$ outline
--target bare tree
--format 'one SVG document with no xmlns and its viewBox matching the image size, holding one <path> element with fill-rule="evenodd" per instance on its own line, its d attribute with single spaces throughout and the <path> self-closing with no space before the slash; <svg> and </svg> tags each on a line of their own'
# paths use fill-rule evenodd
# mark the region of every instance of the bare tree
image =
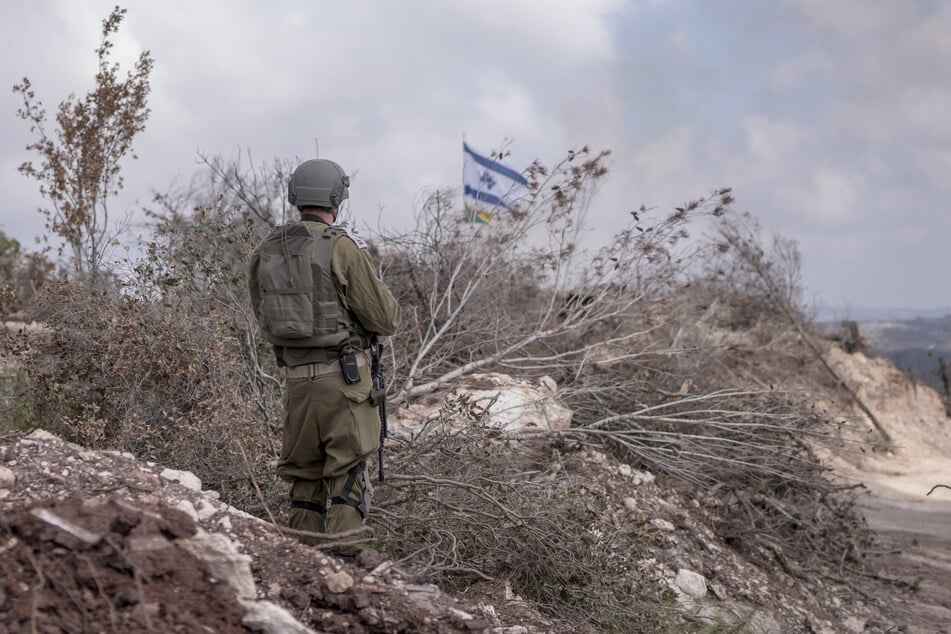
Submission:
<svg viewBox="0 0 951 634">
<path fill-rule="evenodd" d="M 141 53 L 132 71 L 121 79 L 119 64 L 111 61 L 112 43 L 111 36 L 116 33 L 127 11 L 116 7 L 102 23 L 102 42 L 96 50 L 98 65 L 94 88 L 81 99 L 71 95 L 59 104 L 55 118 L 55 131 L 49 131 L 46 112 L 34 93 L 31 81 L 27 77 L 12 89 L 23 97 L 23 106 L 17 111 L 20 117 L 28 122 L 37 139 L 26 148 L 39 154 L 39 164 L 29 161 L 20 164 L 19 171 L 40 183 L 40 191 L 53 207 L 39 210 L 45 215 L 47 229 L 64 240 L 70 249 L 73 268 L 80 275 L 98 276 L 109 247 L 127 225 L 128 217 L 117 223 L 110 216 L 109 202 L 123 188 L 120 161 L 132 151 L 132 140 L 144 127 L 150 112 L 147 106 L 153 60 L 147 50 Z"/>
<path fill-rule="evenodd" d="M 532 374 L 558 370 L 607 354 L 638 355 L 628 344 L 640 335 L 630 327 L 634 313 L 651 310 L 643 300 L 660 292 L 681 272 L 691 252 L 686 226 L 695 215 L 720 214 L 729 202 L 729 189 L 660 217 L 645 208 L 631 212 L 634 222 L 615 235 L 607 246 L 592 251 L 581 248 L 582 233 L 589 228 L 586 217 L 597 182 L 606 174 L 607 152 L 592 153 L 587 147 L 572 152 L 550 171 L 537 162 L 528 168 L 529 194 L 515 213 L 504 213 L 492 226 L 467 223 L 455 208 L 449 192 L 435 191 L 420 209 L 414 231 L 382 233 L 384 273 L 403 303 L 406 316 L 397 368 L 399 390 L 395 402 L 427 395 L 458 378 L 494 367 Z"/>
</svg>

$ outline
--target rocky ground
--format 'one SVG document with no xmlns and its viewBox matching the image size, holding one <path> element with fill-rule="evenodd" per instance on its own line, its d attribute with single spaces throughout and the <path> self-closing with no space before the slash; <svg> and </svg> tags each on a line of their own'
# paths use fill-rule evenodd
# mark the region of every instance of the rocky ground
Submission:
<svg viewBox="0 0 951 634">
<path fill-rule="evenodd" d="M 88 451 L 39 430 L 0 450 L 0 632 L 205 632 L 395 632 L 481 632 L 498 623 L 427 586 L 413 584 L 392 564 L 370 559 L 349 565 L 282 536 L 273 526 L 220 503 L 213 491 L 202 491 L 199 481 L 191 474 L 137 461 L 132 456 Z"/>
<path fill-rule="evenodd" d="M 283 536 L 275 526 L 221 503 L 214 491 L 203 490 L 196 476 L 115 453 L 89 451 L 39 430 L 0 448 L 0 632 L 248 632 L 566 632 L 572 629 L 514 594 L 504 580 L 484 583 L 457 599 L 415 579 L 412 572 L 370 554 L 351 565 Z M 830 457 L 842 479 L 865 482 L 873 493 L 863 501 L 868 520 L 881 534 L 867 577 L 834 579 L 794 568 L 774 549 L 742 555 L 714 536 L 709 520 L 716 495 L 683 495 L 669 484 L 587 447 L 560 447 L 559 456 L 567 470 L 585 470 L 591 499 L 614 501 L 602 509 L 600 530 L 629 524 L 645 527 L 650 555 L 633 562 L 640 576 L 651 581 L 684 630 L 772 632 L 951 632 L 951 489 L 924 495 L 933 484 L 951 483 L 949 425 L 942 403 L 879 360 L 833 353 L 835 366 L 850 378 L 893 436 L 892 445 Z M 645 631 L 636 622 L 629 631 Z"/>
</svg>

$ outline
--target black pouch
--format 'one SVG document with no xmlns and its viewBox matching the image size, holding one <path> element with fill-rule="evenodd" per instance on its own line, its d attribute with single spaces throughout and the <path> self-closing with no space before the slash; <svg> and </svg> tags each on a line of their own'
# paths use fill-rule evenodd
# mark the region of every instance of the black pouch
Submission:
<svg viewBox="0 0 951 634">
<path fill-rule="evenodd" d="M 360 382 L 361 378 L 359 368 L 355 354 L 349 353 L 340 357 L 340 364 L 345 383 L 352 384 Z"/>
</svg>

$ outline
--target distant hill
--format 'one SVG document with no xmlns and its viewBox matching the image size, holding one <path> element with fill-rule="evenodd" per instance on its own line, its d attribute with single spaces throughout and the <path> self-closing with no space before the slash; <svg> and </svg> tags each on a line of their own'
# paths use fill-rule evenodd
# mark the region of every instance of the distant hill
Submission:
<svg viewBox="0 0 951 634">
<path fill-rule="evenodd" d="M 951 306 L 927 309 L 894 307 L 887 308 L 881 307 L 854 307 L 832 306 L 821 303 L 815 307 L 815 318 L 822 322 L 838 322 L 844 319 L 854 320 L 860 322 L 880 322 L 913 321 L 919 319 L 940 319 L 951 315 Z"/>
<path fill-rule="evenodd" d="M 860 332 L 873 353 L 889 358 L 897 367 L 909 370 L 922 381 L 943 393 L 945 389 L 940 373 L 940 359 L 944 359 L 946 365 L 951 366 L 951 313 L 942 317 L 898 320 L 860 321 Z"/>
</svg>

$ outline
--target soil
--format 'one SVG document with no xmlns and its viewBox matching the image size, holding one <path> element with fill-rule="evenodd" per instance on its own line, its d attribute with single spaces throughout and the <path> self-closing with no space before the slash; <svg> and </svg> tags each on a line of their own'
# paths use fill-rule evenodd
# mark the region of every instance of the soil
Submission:
<svg viewBox="0 0 951 634">
<path fill-rule="evenodd" d="M 351 565 L 282 535 L 276 527 L 217 501 L 215 492 L 203 491 L 193 474 L 173 471 L 114 452 L 93 452 L 39 430 L 0 451 L 0 632 L 306 632 L 415 632 L 438 633 L 482 631 L 505 624 L 428 586 L 411 583 L 409 575 L 370 552 Z M 278 610 L 282 619 L 270 618 Z"/>
<path fill-rule="evenodd" d="M 0 570 L 4 570 L 0 593 L 0 622 L 6 632 L 90 632 L 95 631 L 132 632 L 245 632 L 241 622 L 244 611 L 226 585 L 207 578 L 204 562 L 171 545 L 173 540 L 196 534 L 196 524 L 183 512 L 154 505 L 139 507 L 113 500 L 105 504 L 91 504 L 77 498 L 38 507 L 11 511 L 0 520 Z"/>
</svg>

